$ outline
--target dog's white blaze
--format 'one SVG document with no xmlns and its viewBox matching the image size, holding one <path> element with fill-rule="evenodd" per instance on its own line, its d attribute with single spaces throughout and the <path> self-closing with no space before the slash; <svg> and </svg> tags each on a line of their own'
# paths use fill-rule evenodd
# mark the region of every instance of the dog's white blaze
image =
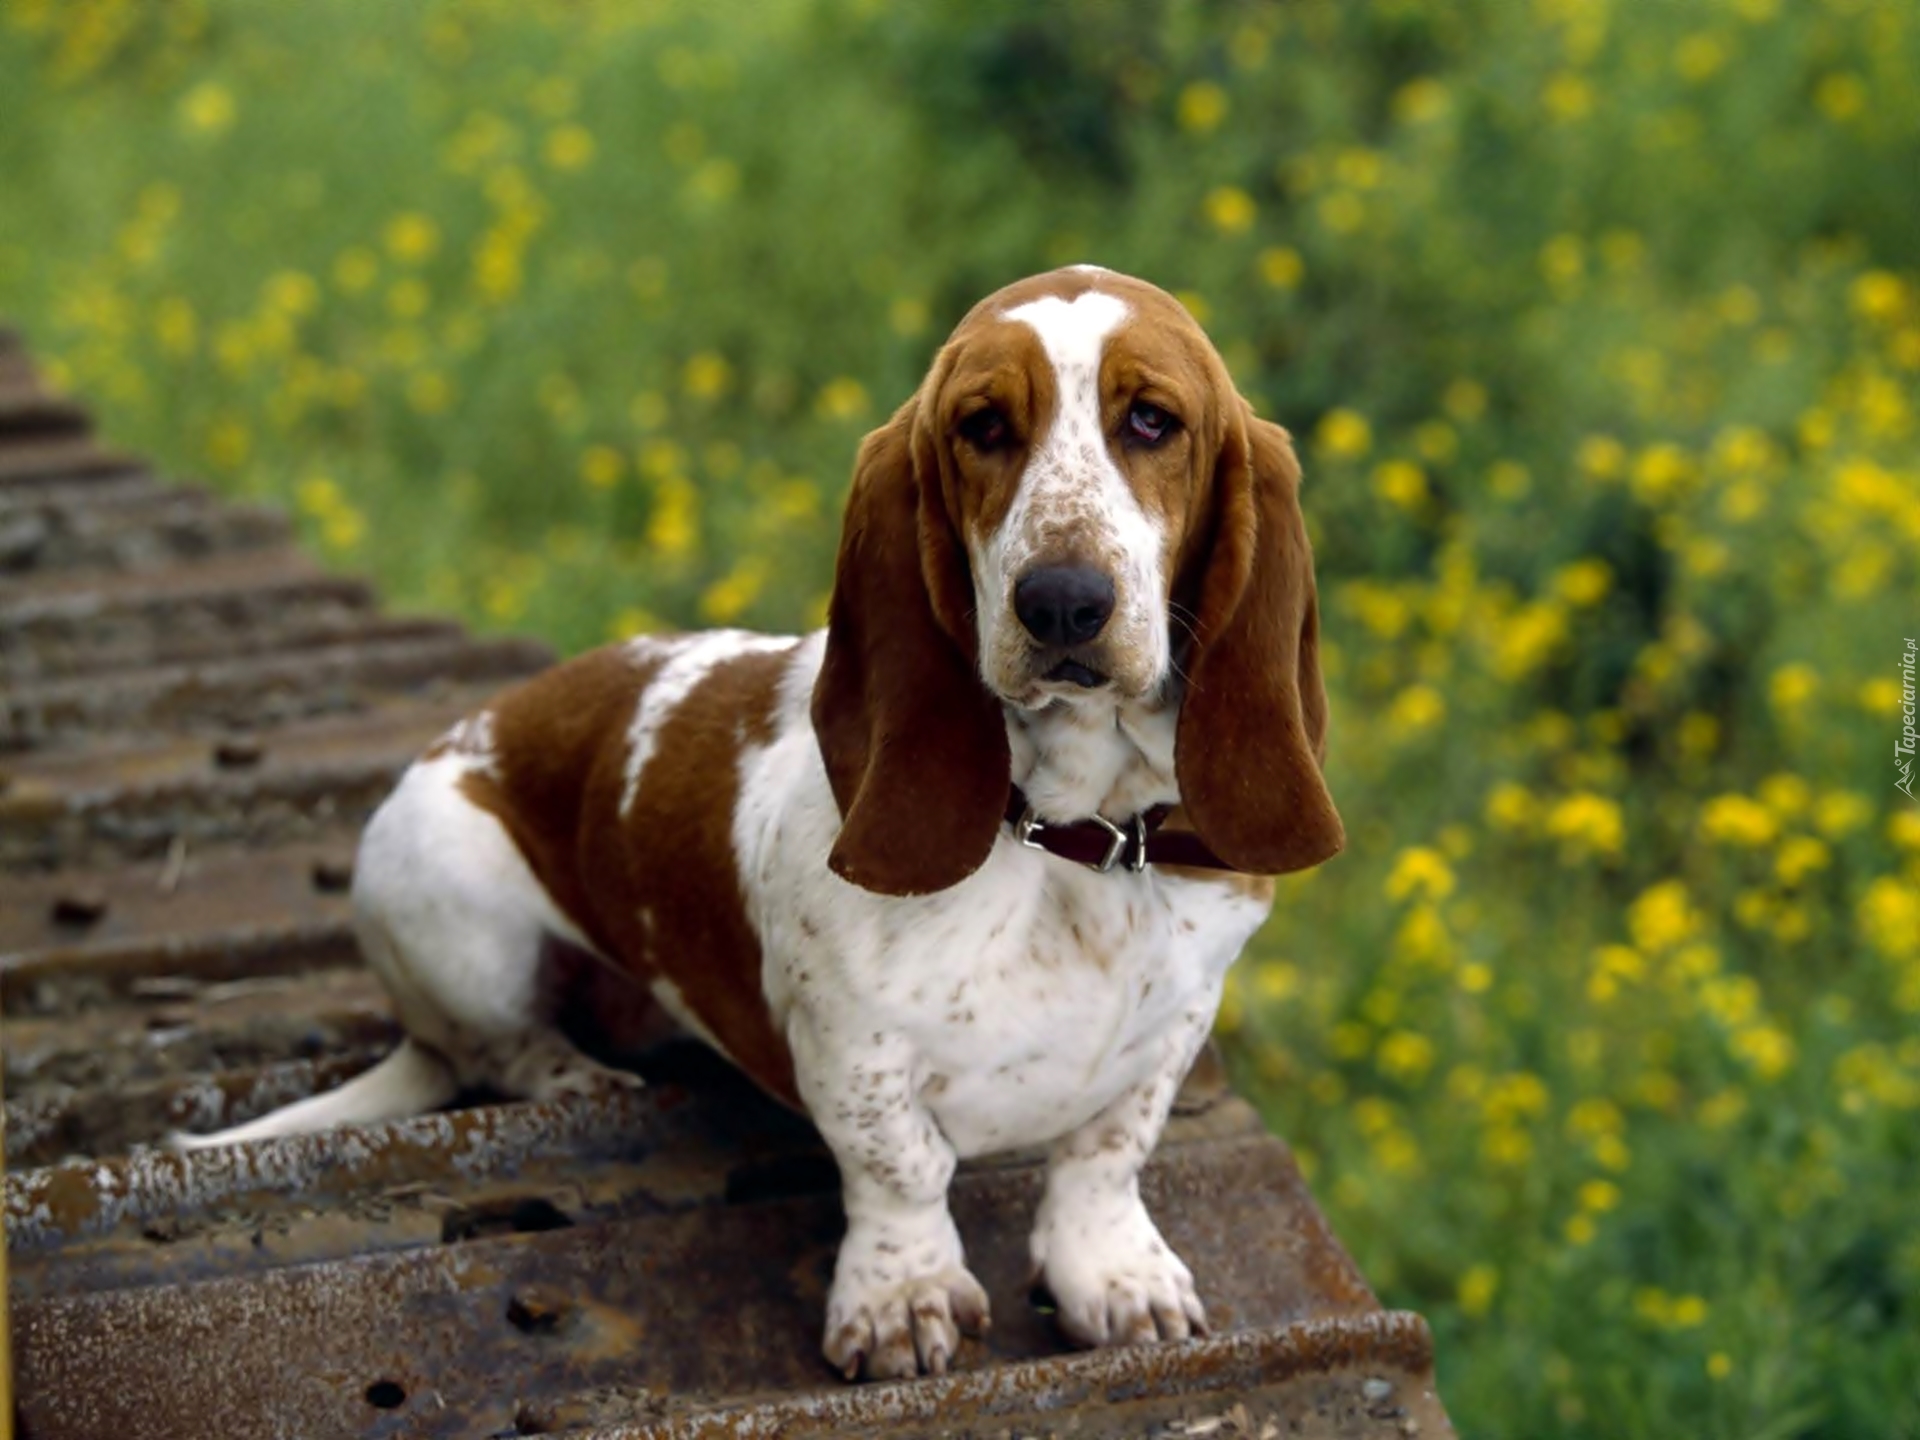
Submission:
<svg viewBox="0 0 1920 1440">
<path fill-rule="evenodd" d="M 1109 624 L 1113 643 L 1137 656 L 1132 668 L 1138 677 L 1160 678 L 1167 668 L 1169 644 L 1162 616 L 1161 552 L 1164 538 L 1160 525 L 1146 513 L 1108 451 L 1101 410 L 1100 362 L 1107 337 L 1129 316 L 1129 306 L 1115 296 L 1091 290 L 1068 302 L 1051 295 L 1005 311 L 1006 319 L 1032 328 L 1056 376 L 1057 404 L 1051 425 L 1030 459 L 1003 525 L 973 556 L 981 599 L 977 621 L 982 656 L 991 679 L 994 656 L 1018 626 L 1008 615 L 1013 584 L 1070 527 L 1091 543 L 1096 553 L 1112 565 L 1117 607 Z"/>
<path fill-rule="evenodd" d="M 620 810 L 623 816 L 629 812 L 639 792 L 643 773 L 655 752 L 659 732 L 695 688 L 719 665 L 738 656 L 790 648 L 795 642 L 791 638 L 763 635 L 737 630 L 719 630 L 677 639 L 668 651 L 668 658 L 643 692 L 628 733 L 628 748 Z M 644 656 L 659 652 L 638 648 L 638 642 L 633 642 L 636 655 Z"/>
</svg>

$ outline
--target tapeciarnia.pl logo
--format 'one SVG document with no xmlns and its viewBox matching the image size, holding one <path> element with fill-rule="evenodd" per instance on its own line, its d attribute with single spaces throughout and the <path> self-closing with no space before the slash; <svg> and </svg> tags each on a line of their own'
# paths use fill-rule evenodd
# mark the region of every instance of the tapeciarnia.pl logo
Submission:
<svg viewBox="0 0 1920 1440">
<path fill-rule="evenodd" d="M 1901 663 L 1903 730 L 1896 743 L 1894 756 L 1897 774 L 1896 787 L 1911 799 L 1915 798 L 1914 783 L 1914 757 L 1920 738 L 1916 731 L 1916 639 L 1907 637 Z"/>
</svg>

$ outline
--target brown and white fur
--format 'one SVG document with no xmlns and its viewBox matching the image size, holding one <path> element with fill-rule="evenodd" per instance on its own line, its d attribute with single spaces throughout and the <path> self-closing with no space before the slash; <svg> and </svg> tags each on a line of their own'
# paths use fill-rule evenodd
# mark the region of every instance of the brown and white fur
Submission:
<svg viewBox="0 0 1920 1440">
<path fill-rule="evenodd" d="M 642 638 L 587 654 L 511 690 L 454 729 L 416 762 L 367 827 L 354 878 L 358 933 L 410 1036 L 391 1057 L 346 1086 L 189 1145 L 226 1143 L 416 1113 L 473 1084 L 538 1098 L 610 1080 L 559 1033 L 543 1003 L 539 960 L 547 936 L 572 942 L 649 985 L 667 1010 L 815 1122 L 840 1164 L 848 1226 L 827 1305 L 825 1356 L 851 1377 L 940 1372 L 989 1312 L 945 1203 L 956 1160 L 1021 1146 L 1048 1146 L 1048 1171 L 1030 1250 L 1069 1337 L 1085 1345 L 1182 1338 L 1205 1326 L 1193 1279 L 1144 1210 L 1137 1179 L 1216 1012 L 1226 971 L 1269 910 L 1273 875 L 1319 863 L 1340 848 L 1342 829 L 1319 772 L 1325 725 L 1311 556 L 1297 499 L 1298 471 L 1285 431 L 1250 414 L 1202 331 L 1164 291 L 1103 269 L 1077 267 L 1018 282 L 965 316 L 914 396 L 860 448 L 826 630 L 796 639 L 725 631 Z M 1233 869 L 1097 870 L 1018 843 L 1004 815 L 1015 784 L 1045 820 L 1123 819 L 1165 804 Z M 1110 581 L 1111 606 L 1094 633 L 1041 639 L 1019 583 L 1046 566 Z"/>
</svg>

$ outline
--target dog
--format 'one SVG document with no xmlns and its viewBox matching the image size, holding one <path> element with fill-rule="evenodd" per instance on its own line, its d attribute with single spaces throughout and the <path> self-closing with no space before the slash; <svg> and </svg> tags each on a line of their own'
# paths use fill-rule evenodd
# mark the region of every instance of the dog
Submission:
<svg viewBox="0 0 1920 1440">
<path fill-rule="evenodd" d="M 1144 1209 L 1137 1180 L 1214 1019 L 1228 968 L 1270 910 L 1274 876 L 1322 863 L 1343 845 L 1342 825 L 1321 774 L 1327 721 L 1312 563 L 1288 433 L 1252 414 L 1199 325 L 1152 284 L 1090 266 L 1024 279 L 983 300 L 960 321 L 915 394 L 859 448 L 825 630 L 797 638 L 723 631 L 641 637 L 589 653 L 509 690 L 427 749 L 368 823 L 352 881 L 357 934 L 408 1035 L 389 1057 L 348 1084 L 187 1146 L 222 1144 L 419 1113 L 474 1085 L 535 1099 L 633 1081 L 585 1057 L 559 1032 L 539 973 L 546 941 L 565 940 L 648 985 L 666 1011 L 815 1123 L 839 1164 L 847 1224 L 828 1297 L 823 1354 L 849 1378 L 941 1373 L 990 1315 L 945 1201 L 957 1160 L 1019 1147 L 1048 1147 L 1030 1254 L 1068 1339 L 1088 1346 L 1186 1338 L 1207 1324 L 1193 1278 Z"/>
</svg>

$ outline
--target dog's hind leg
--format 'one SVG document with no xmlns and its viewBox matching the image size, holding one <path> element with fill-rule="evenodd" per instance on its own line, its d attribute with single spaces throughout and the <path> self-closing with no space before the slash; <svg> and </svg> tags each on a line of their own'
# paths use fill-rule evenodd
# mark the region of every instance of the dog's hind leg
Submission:
<svg viewBox="0 0 1920 1440">
<path fill-rule="evenodd" d="M 196 1148 L 406 1116 L 447 1103 L 460 1088 L 484 1088 L 517 1098 L 542 1098 L 637 1082 L 586 1057 L 553 1026 L 541 968 L 549 935 L 586 945 L 561 914 L 496 816 L 472 800 L 461 782 L 472 765 L 466 757 L 448 755 L 415 764 L 368 825 L 355 868 L 353 897 L 362 952 L 388 991 L 408 1037 L 388 1059 L 333 1092 L 303 1100 L 235 1128 L 204 1136 L 175 1136 L 176 1146 Z"/>
</svg>

